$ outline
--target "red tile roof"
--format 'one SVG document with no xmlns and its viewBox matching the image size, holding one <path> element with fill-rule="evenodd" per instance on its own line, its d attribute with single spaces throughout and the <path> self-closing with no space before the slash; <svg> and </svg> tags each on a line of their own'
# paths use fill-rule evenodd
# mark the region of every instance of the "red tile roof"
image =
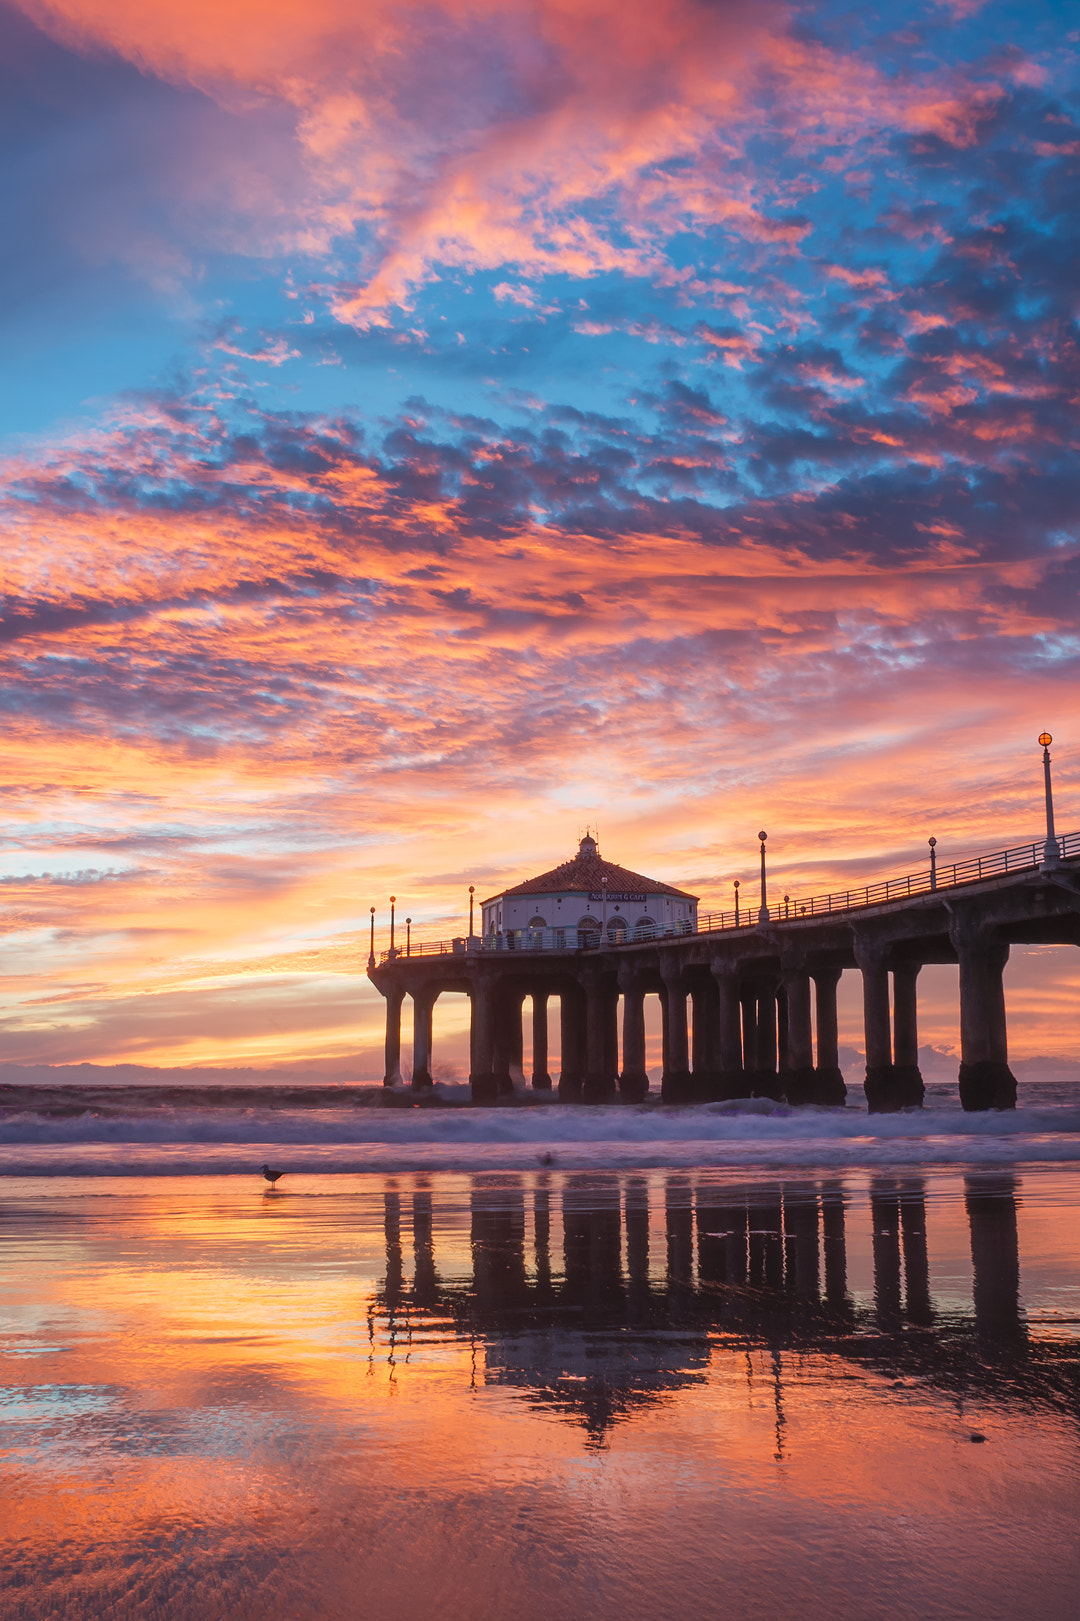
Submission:
<svg viewBox="0 0 1080 1621">
<path fill-rule="evenodd" d="M 607 878 L 607 887 L 610 894 L 637 893 L 663 895 L 693 902 L 699 898 L 670 885 L 644 876 L 601 858 L 594 840 L 586 834 L 575 857 L 554 869 L 506 889 L 480 904 L 485 905 L 495 898 L 531 895 L 545 895 L 571 892 L 602 893 L 602 879 Z"/>
</svg>

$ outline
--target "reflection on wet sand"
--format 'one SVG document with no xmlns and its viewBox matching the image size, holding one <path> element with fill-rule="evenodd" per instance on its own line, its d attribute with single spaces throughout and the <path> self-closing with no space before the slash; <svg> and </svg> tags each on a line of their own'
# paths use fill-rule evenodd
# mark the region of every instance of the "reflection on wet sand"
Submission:
<svg viewBox="0 0 1080 1621">
<path fill-rule="evenodd" d="M 430 1192 L 413 1193 L 413 1282 L 405 1282 L 401 1242 L 401 1194 L 385 1192 L 386 1273 L 375 1310 L 391 1347 L 404 1320 L 417 1333 L 428 1319 L 451 1323 L 485 1347 L 485 1380 L 520 1388 L 534 1404 L 577 1416 L 596 1446 L 625 1413 L 699 1380 L 718 1341 L 771 1353 L 779 1382 L 785 1354 L 830 1353 L 889 1377 L 914 1374 L 947 1390 L 976 1387 L 1037 1403 L 1042 1392 L 1054 1405 L 1078 1364 L 1074 1345 L 1031 1341 L 1020 1303 L 1016 1177 L 977 1173 L 963 1179 L 973 1267 L 972 1310 L 940 1317 L 931 1298 L 925 1183 L 919 1176 L 876 1176 L 855 1216 L 842 1182 L 834 1178 L 718 1186 L 674 1174 L 663 1181 L 662 1208 L 650 1208 L 650 1185 L 643 1176 L 573 1176 L 527 1188 L 525 1179 L 476 1177 L 469 1192 L 472 1276 L 441 1281 L 434 1262 L 437 1234 Z M 869 1222 L 873 1262 L 873 1301 L 857 1305 L 847 1290 L 847 1230 L 853 1218 Z M 552 1258 L 552 1205 L 561 1214 L 561 1268 Z M 654 1240 L 662 1216 L 662 1249 Z"/>
<path fill-rule="evenodd" d="M 271 1617 L 381 1621 L 437 1612 L 443 1621 L 609 1621 L 655 1621 L 656 1611 L 772 1621 L 796 1605 L 805 1621 L 925 1621 L 926 1616 L 972 1614 L 984 1621 L 1075 1621 L 1080 1273 L 1060 1240 L 1077 1213 L 1069 1179 L 953 1172 L 742 1176 L 706 1171 L 581 1174 L 544 1171 L 332 1179 L 268 1197 L 231 1178 L 2 1190 L 0 1217 L 0 1621 L 137 1621 L 262 1621 Z"/>
</svg>

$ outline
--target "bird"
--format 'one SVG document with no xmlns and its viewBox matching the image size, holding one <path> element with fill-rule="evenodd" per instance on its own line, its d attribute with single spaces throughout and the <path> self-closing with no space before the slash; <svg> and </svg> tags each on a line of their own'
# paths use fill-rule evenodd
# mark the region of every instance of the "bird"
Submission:
<svg viewBox="0 0 1080 1621">
<path fill-rule="evenodd" d="M 284 1173 L 281 1171 L 273 1169 L 264 1163 L 261 1168 L 263 1176 L 273 1189 L 280 1178 Z"/>
</svg>

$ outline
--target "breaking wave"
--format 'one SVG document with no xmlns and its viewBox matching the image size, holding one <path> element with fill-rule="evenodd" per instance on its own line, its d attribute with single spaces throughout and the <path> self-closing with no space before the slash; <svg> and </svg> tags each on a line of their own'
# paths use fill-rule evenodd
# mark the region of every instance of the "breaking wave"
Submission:
<svg viewBox="0 0 1080 1621">
<path fill-rule="evenodd" d="M 367 1172 L 522 1169 L 549 1162 L 564 1169 L 738 1166 L 860 1166 L 1080 1162 L 1080 1097 L 1075 1086 L 1025 1088 L 1037 1099 L 1007 1113 L 962 1114 L 953 1098 L 928 1096 L 928 1107 L 889 1116 L 869 1116 L 858 1102 L 844 1109 L 790 1108 L 760 1100 L 670 1108 L 656 1106 L 440 1108 L 379 1108 L 381 1088 L 329 1093 L 317 1105 L 260 1089 L 223 1091 L 210 1100 L 135 1088 L 104 1102 L 70 1089 L 63 1101 L 25 1094 L 0 1100 L 0 1175 L 173 1175 L 243 1173 L 270 1157 L 287 1172 Z"/>
</svg>

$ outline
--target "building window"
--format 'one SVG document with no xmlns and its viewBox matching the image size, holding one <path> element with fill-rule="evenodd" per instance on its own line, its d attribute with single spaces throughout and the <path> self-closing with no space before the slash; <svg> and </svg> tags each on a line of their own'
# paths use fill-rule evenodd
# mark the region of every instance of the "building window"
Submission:
<svg viewBox="0 0 1080 1621">
<path fill-rule="evenodd" d="M 656 938 L 656 924 L 649 916 L 643 916 L 636 921 L 634 932 L 635 941 L 647 941 Z"/>
<path fill-rule="evenodd" d="M 527 926 L 530 929 L 546 929 L 548 926 L 545 919 L 538 915 L 533 917 Z"/>
<path fill-rule="evenodd" d="M 626 920 L 619 915 L 608 920 L 607 927 L 607 939 L 609 944 L 616 945 L 624 943 L 627 936 Z"/>
</svg>

